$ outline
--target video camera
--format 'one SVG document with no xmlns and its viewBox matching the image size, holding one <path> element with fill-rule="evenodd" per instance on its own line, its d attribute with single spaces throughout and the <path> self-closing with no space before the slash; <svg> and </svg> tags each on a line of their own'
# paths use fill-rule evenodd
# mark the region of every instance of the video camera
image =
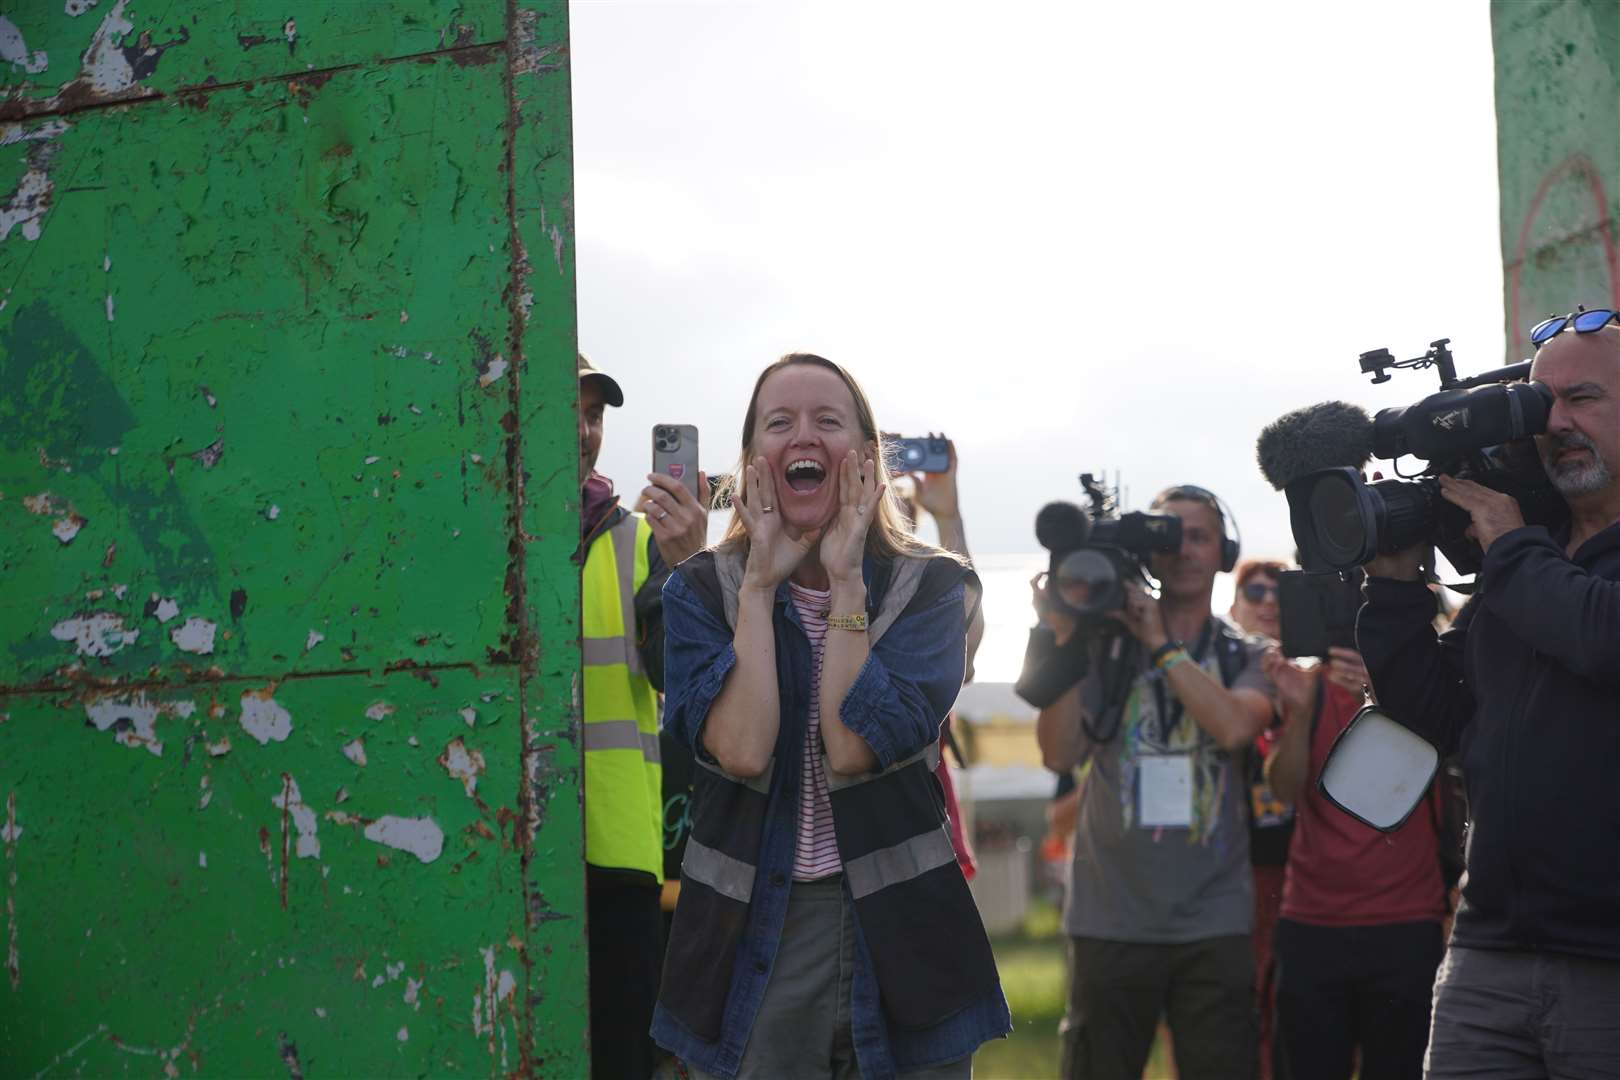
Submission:
<svg viewBox="0 0 1620 1080">
<path fill-rule="evenodd" d="M 1154 553 L 1179 551 L 1181 544 L 1181 521 L 1176 515 L 1135 512 L 1118 514 L 1116 498 L 1089 472 L 1079 478 L 1089 500 L 1089 512 L 1063 500 L 1046 504 L 1036 516 L 1035 529 L 1038 541 L 1050 552 L 1048 595 L 1056 606 L 1086 622 L 1124 607 L 1124 581 L 1133 580 L 1153 584 L 1144 566 Z"/>
<path fill-rule="evenodd" d="M 1360 369 L 1380 384 L 1392 378 L 1387 369 L 1437 368 L 1442 390 L 1407 406 L 1381 410 L 1370 421 L 1358 407 L 1333 402 L 1298 410 L 1279 419 L 1261 433 L 1257 451 L 1265 477 L 1287 496 L 1295 539 L 1306 568 L 1346 569 L 1423 542 L 1437 546 L 1460 574 L 1477 573 L 1484 555 L 1478 544 L 1465 534 L 1471 523 L 1468 513 L 1442 498 L 1439 475 L 1471 480 L 1516 498 L 1527 522 L 1552 526 L 1567 516 L 1567 507 L 1545 474 L 1531 437 L 1544 432 L 1554 398 L 1546 386 L 1528 381 L 1530 360 L 1459 380 L 1447 339 L 1439 339 L 1421 357 L 1399 361 L 1385 348 L 1361 354 Z M 1429 462 L 1417 475 L 1365 482 L 1359 469 L 1372 456 L 1393 461 L 1409 453 Z"/>
<path fill-rule="evenodd" d="M 1154 584 L 1145 566 L 1153 554 L 1180 550 L 1182 522 L 1175 514 L 1118 513 L 1116 495 L 1090 473 L 1079 476 L 1089 504 L 1086 509 L 1067 501 L 1048 502 L 1035 517 L 1037 540 L 1050 552 L 1046 601 L 1078 622 L 1076 632 L 1063 646 L 1057 646 L 1051 632 L 1039 626 L 1032 631 L 1023 671 L 1014 688 L 1018 694 L 1038 709 L 1047 706 L 1087 673 L 1092 645 L 1100 638 L 1115 639 L 1100 651 L 1112 661 L 1122 657 L 1124 629 L 1105 616 L 1124 608 L 1126 581 Z"/>
</svg>

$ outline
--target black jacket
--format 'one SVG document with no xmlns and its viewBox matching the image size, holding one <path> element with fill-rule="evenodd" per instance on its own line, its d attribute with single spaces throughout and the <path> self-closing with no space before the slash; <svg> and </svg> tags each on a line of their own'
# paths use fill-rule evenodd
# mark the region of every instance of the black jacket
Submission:
<svg viewBox="0 0 1620 1080">
<path fill-rule="evenodd" d="M 1370 579 L 1356 634 L 1378 698 L 1393 718 L 1435 743 L 1445 756 L 1460 750 L 1472 820 L 1454 942 L 1465 947 L 1547 950 L 1620 960 L 1620 523 L 1590 538 L 1570 560 L 1560 539 L 1540 527 L 1519 528 L 1496 539 L 1483 562 L 1479 591 L 1460 612 L 1451 630 L 1437 639 L 1431 625 L 1435 602 L 1423 583 Z"/>
</svg>

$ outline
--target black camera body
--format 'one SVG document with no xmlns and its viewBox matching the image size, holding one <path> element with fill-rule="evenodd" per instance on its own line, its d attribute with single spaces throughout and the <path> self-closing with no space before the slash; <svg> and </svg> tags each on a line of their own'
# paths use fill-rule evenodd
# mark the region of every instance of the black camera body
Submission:
<svg viewBox="0 0 1620 1080">
<path fill-rule="evenodd" d="M 1478 544 L 1467 536 L 1470 515 L 1442 497 L 1438 478 L 1442 475 L 1471 480 L 1516 498 L 1528 522 L 1553 526 L 1567 516 L 1567 507 L 1545 474 L 1532 437 L 1545 432 L 1554 397 L 1545 385 L 1528 382 L 1529 360 L 1463 380 L 1457 379 L 1447 339 L 1440 339 L 1420 358 L 1398 362 L 1384 349 L 1361 355 L 1361 367 L 1379 383 L 1390 379 L 1384 368 L 1438 367 L 1443 389 L 1410 405 L 1382 410 L 1372 419 L 1371 455 L 1392 461 L 1409 453 L 1429 463 L 1418 475 L 1367 483 L 1356 468 L 1323 469 L 1298 478 L 1285 486 L 1295 538 L 1305 567 L 1342 570 L 1361 565 L 1375 556 L 1426 543 L 1438 548 L 1460 574 L 1477 573 L 1484 555 Z"/>
<path fill-rule="evenodd" d="M 1128 670 L 1124 629 L 1106 617 L 1124 607 L 1126 581 L 1152 582 L 1146 566 L 1153 554 L 1180 550 L 1182 521 L 1174 514 L 1118 513 L 1114 497 L 1091 473 L 1084 473 L 1080 479 L 1089 501 L 1089 510 L 1065 501 L 1049 503 L 1035 516 L 1036 539 L 1050 552 L 1046 602 L 1077 620 L 1076 633 L 1060 647 L 1050 632 L 1039 626 L 1032 631 L 1024 667 L 1014 689 L 1025 700 L 1041 709 L 1087 674 L 1091 653 L 1101 638 L 1114 638 L 1097 649 L 1119 671 Z"/>
<path fill-rule="evenodd" d="M 1123 608 L 1125 581 L 1151 582 L 1145 565 L 1154 553 L 1176 552 L 1181 547 L 1181 521 L 1176 515 L 1135 512 L 1118 514 L 1112 495 L 1088 472 L 1080 477 L 1090 503 L 1089 512 L 1067 502 L 1048 503 L 1036 516 L 1036 538 L 1049 552 L 1048 596 L 1057 607 L 1086 621 Z"/>
<path fill-rule="evenodd" d="M 1285 656 L 1328 658 L 1331 647 L 1356 648 L 1355 625 L 1361 602 L 1361 574 L 1359 570 L 1349 571 L 1283 571 L 1278 578 L 1278 595 L 1281 623 L 1281 650 Z"/>
</svg>

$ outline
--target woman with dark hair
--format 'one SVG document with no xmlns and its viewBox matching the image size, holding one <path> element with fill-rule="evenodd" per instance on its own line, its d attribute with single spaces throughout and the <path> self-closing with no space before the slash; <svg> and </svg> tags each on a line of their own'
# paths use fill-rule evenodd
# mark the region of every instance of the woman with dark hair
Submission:
<svg viewBox="0 0 1620 1080">
<path fill-rule="evenodd" d="M 896 509 L 870 404 L 850 374 L 820 356 L 792 353 L 766 368 L 756 383 L 744 421 L 731 525 L 721 546 L 684 562 L 665 587 L 666 729 L 691 746 L 698 760 L 693 819 L 653 1036 L 703 1077 L 968 1077 L 976 1046 L 1011 1029 L 988 940 L 952 850 L 934 767 L 941 723 L 962 685 L 967 625 L 978 601 L 978 581 L 963 561 L 913 538 Z"/>
</svg>

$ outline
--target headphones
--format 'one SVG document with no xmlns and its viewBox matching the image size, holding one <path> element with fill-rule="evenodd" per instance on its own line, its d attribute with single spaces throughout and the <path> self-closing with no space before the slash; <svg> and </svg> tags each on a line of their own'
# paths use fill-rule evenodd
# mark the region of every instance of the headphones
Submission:
<svg viewBox="0 0 1620 1080">
<path fill-rule="evenodd" d="M 1229 573 L 1236 567 L 1241 551 L 1241 529 L 1229 506 L 1215 493 L 1198 485 L 1184 484 L 1167 488 L 1155 498 L 1153 505 L 1158 508 L 1168 501 L 1179 500 L 1199 502 L 1216 510 L 1222 526 L 1221 553 L 1221 571 Z M 1228 521 L 1237 534 L 1236 538 L 1226 535 Z"/>
</svg>

